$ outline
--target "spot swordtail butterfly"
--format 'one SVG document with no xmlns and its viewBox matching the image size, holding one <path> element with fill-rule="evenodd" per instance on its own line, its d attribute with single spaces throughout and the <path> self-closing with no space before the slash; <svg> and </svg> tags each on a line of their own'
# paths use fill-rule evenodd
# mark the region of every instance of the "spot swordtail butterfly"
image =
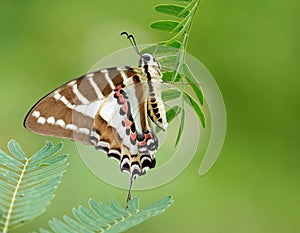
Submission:
<svg viewBox="0 0 300 233">
<path fill-rule="evenodd" d="M 97 70 L 70 81 L 51 92 L 36 103 L 29 112 L 24 121 L 24 126 L 31 131 L 43 135 L 66 138 L 94 146 L 98 150 L 105 151 L 109 157 L 118 161 L 122 172 L 127 172 L 130 176 L 130 182 L 127 201 L 131 199 L 131 189 L 133 181 L 139 176 L 146 174 L 147 170 L 155 167 L 155 154 L 158 148 L 158 139 L 151 126 L 151 121 L 164 131 L 167 127 L 166 112 L 161 97 L 160 86 L 162 82 L 162 75 L 159 64 L 152 55 L 147 53 L 141 54 L 137 47 L 133 36 L 123 31 L 120 35 L 126 35 L 135 50 L 140 57 L 138 67 L 123 66 Z"/>
</svg>

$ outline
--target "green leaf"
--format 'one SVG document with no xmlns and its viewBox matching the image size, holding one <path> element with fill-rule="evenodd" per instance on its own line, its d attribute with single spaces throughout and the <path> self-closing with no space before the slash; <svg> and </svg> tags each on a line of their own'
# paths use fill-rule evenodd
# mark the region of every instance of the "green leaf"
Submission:
<svg viewBox="0 0 300 233">
<path fill-rule="evenodd" d="M 15 140 L 11 140 L 8 144 L 8 148 L 12 155 L 9 155 L 0 150 L 0 209 L 3 217 L 0 220 L 0 228 L 4 232 L 18 226 L 24 222 L 36 217 L 45 211 L 46 206 L 50 203 L 54 196 L 54 193 L 68 164 L 66 162 L 66 155 L 62 156 L 55 155 L 58 147 L 53 147 L 52 143 L 47 142 L 46 146 L 38 152 L 41 157 L 33 156 L 29 158 L 26 156 L 21 147 Z M 43 164 L 47 164 L 47 166 L 43 166 Z M 46 157 L 44 153 L 48 154 Z M 54 150 L 51 148 L 57 148 Z"/>
<path fill-rule="evenodd" d="M 194 98 L 190 95 L 187 92 L 183 91 L 183 97 L 186 103 L 190 105 L 193 108 L 197 115 L 201 123 L 203 128 L 205 128 L 205 117 L 203 112 L 201 108 Z"/>
<path fill-rule="evenodd" d="M 181 114 L 180 125 L 178 130 L 177 137 L 175 143 L 175 147 L 177 146 L 181 138 L 182 132 L 184 127 L 185 119 L 185 112 L 183 108 L 181 110 Z"/>
<path fill-rule="evenodd" d="M 110 208 L 117 214 L 118 214 L 118 217 L 121 217 L 125 215 L 126 214 L 126 210 L 125 210 L 121 207 L 119 203 L 114 200 L 111 200 L 110 204 Z"/>
<path fill-rule="evenodd" d="M 173 55 L 169 55 L 164 57 L 160 59 L 159 60 L 160 64 L 164 67 L 166 67 L 173 70 L 175 69 L 178 62 L 178 58 L 177 54 Z"/>
<path fill-rule="evenodd" d="M 75 232 L 88 233 L 92 233 L 98 231 L 96 232 L 100 231 L 101 228 L 100 227 L 96 227 L 96 230 L 94 225 L 93 227 L 92 224 L 89 224 L 89 225 L 91 229 L 88 229 L 84 223 L 81 223 L 74 219 L 69 217 L 70 216 L 63 216 L 63 218 L 68 224 L 68 225 L 72 227 L 71 229 L 75 228 L 76 229 Z M 59 230 L 58 232 L 60 232 Z"/>
<path fill-rule="evenodd" d="M 179 49 L 182 48 L 182 43 L 179 41 L 174 41 L 174 42 L 170 44 L 167 46 L 164 47 L 171 47 Z M 165 46 L 165 42 L 161 42 L 164 44 Z"/>
<path fill-rule="evenodd" d="M 180 14 L 185 8 L 181 6 L 172 4 L 161 4 L 154 7 L 155 10 L 160 13 L 165 14 L 176 16 L 182 18 L 186 17 L 189 13 L 187 10 L 184 14 Z"/>
<path fill-rule="evenodd" d="M 139 203 L 138 198 L 134 198 L 129 202 L 127 204 L 127 210 L 131 212 L 137 212 L 139 207 Z"/>
<path fill-rule="evenodd" d="M 51 156 L 60 150 L 61 150 L 62 146 L 62 143 L 60 143 L 54 147 L 52 143 L 48 141 L 47 141 L 45 146 L 39 151 L 32 156 L 29 163 L 30 163 L 32 167 L 34 164 L 38 164 L 38 166 L 41 162 L 42 160 L 43 162 L 47 161 L 47 158 Z"/>
<path fill-rule="evenodd" d="M 182 112 L 182 108 L 179 106 L 174 106 L 174 107 L 169 109 L 166 113 L 167 122 L 169 123 Z"/>
<path fill-rule="evenodd" d="M 153 44 L 142 49 L 141 52 L 142 53 L 148 53 L 152 54 L 158 59 L 161 57 L 159 56 L 173 55 L 178 53 L 178 49 L 182 46 L 180 42 L 176 41 L 173 41 L 175 42 L 167 46 L 163 43 L 165 42 L 161 42 L 158 44 Z"/>
<path fill-rule="evenodd" d="M 182 81 L 182 77 L 178 72 L 177 74 L 174 80 L 173 74 L 174 76 L 174 74 L 173 70 L 172 72 L 164 72 L 163 75 L 163 81 L 166 82 L 178 82 Z"/>
<path fill-rule="evenodd" d="M 69 233 L 73 233 L 77 232 L 77 229 L 72 228 L 68 225 L 63 222 L 62 221 L 55 218 L 54 219 L 49 221 L 49 225 L 50 227 L 53 231 L 54 232 L 60 232 Z"/>
<path fill-rule="evenodd" d="M 17 159 L 22 160 L 26 160 L 26 156 L 19 144 L 14 140 L 11 140 L 8 144 L 8 148 L 11 154 L 14 154 L 12 155 L 17 156 Z"/>
<path fill-rule="evenodd" d="M 180 97 L 181 96 L 181 92 L 179 90 L 173 89 L 166 89 L 168 90 L 164 90 L 161 92 L 161 96 L 163 101 L 164 102 L 168 101 L 173 100 Z"/>
<path fill-rule="evenodd" d="M 197 81 L 195 77 L 191 71 L 186 63 L 184 63 L 183 66 L 183 72 L 185 76 L 186 79 L 191 86 L 196 95 L 198 99 L 201 104 L 202 106 L 203 104 L 203 94 L 199 86 L 200 85 Z"/>
<path fill-rule="evenodd" d="M 67 216 L 63 216 L 63 221 L 55 218 L 49 221 L 49 225 L 51 230 L 56 233 L 67 232 L 72 233 L 81 232 L 92 233 L 96 232 L 111 233 L 119 233 L 139 224 L 147 219 L 162 213 L 173 203 L 172 197 L 168 196 L 143 209 L 139 209 L 138 203 L 138 199 L 134 198 L 128 202 L 128 209 L 123 208 L 113 199 L 108 207 L 102 203 L 91 200 L 89 202 L 90 209 L 81 206 L 73 209 L 74 218 Z M 45 229 L 40 229 L 41 233 L 45 232 L 47 233 L 52 232 Z"/>
<path fill-rule="evenodd" d="M 163 4 L 157 5 L 154 9 L 158 12 L 169 15 L 175 16 L 181 19 L 181 21 L 175 21 L 175 23 L 171 20 L 160 20 L 153 22 L 150 26 L 151 28 L 159 30 L 167 31 L 171 33 L 176 34 L 163 44 L 168 45 L 175 43 L 173 42 L 178 41 L 183 44 L 183 49 L 187 50 L 186 49 L 188 40 L 186 38 L 190 35 L 191 24 L 195 14 L 201 1 L 202 0 L 178 0 L 175 2 L 180 2 L 180 5 L 174 4 Z"/>
<path fill-rule="evenodd" d="M 173 31 L 179 24 L 179 22 L 178 21 L 170 20 L 159 20 L 157 21 L 156 21 L 150 24 L 150 27 L 154 29 L 159 30 L 170 32 L 174 32 Z M 176 31 L 180 31 L 182 27 L 181 27 Z"/>
</svg>

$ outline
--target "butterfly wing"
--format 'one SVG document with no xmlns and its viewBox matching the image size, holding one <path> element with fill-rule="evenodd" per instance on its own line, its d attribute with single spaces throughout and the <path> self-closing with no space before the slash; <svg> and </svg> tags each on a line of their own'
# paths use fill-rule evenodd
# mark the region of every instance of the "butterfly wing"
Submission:
<svg viewBox="0 0 300 233">
<path fill-rule="evenodd" d="M 110 157 L 117 159 L 120 163 L 121 170 L 128 172 L 134 177 L 145 174 L 148 169 L 155 167 L 155 157 L 154 155 L 158 146 L 158 141 L 156 135 L 152 132 L 148 122 L 147 111 L 147 102 L 149 93 L 147 81 L 145 81 L 146 77 L 140 74 L 136 74 L 122 84 L 118 85 L 101 106 L 96 115 L 93 127 L 91 140 L 94 144 L 96 148 L 105 150 Z M 110 137 L 105 133 L 110 131 Z M 108 130 L 101 131 L 104 127 Z"/>
<path fill-rule="evenodd" d="M 159 100 L 160 98 L 160 91 L 157 86 L 152 89 L 151 84 L 155 81 L 148 80 L 139 67 L 119 67 L 96 71 L 73 80 L 60 87 L 44 97 L 30 110 L 25 119 L 24 126 L 33 132 L 44 135 L 66 138 L 93 145 L 98 149 L 104 150 L 109 156 L 118 160 L 122 171 L 126 171 L 138 175 L 145 174 L 146 170 L 155 166 L 155 159 L 154 155 L 158 146 L 158 141 L 156 136 L 152 131 L 148 121 L 147 113 L 151 120 L 163 127 L 166 123 L 165 116 L 160 118 L 158 114 L 165 115 L 163 104 L 155 106 L 152 101 L 154 97 Z M 157 94 L 153 97 L 153 93 Z"/>
<path fill-rule="evenodd" d="M 114 85 L 117 85 L 123 82 L 125 76 L 128 77 L 135 73 L 130 67 L 119 67 L 118 71 L 114 68 L 96 71 L 73 80 L 63 85 L 47 95 L 38 102 L 28 113 L 24 121 L 24 126 L 30 130 L 36 133 L 49 136 L 53 136 L 80 141 L 86 144 L 91 144 L 89 140 L 90 131 L 94 122 L 94 118 L 99 108 L 105 99 L 113 90 Z"/>
</svg>

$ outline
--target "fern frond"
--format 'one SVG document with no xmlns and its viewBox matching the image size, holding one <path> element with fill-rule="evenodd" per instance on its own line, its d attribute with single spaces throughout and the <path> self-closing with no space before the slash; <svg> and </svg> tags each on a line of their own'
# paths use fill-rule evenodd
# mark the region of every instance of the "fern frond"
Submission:
<svg viewBox="0 0 300 233">
<path fill-rule="evenodd" d="M 138 198 L 134 198 L 127 203 L 127 208 L 125 209 L 120 206 L 115 200 L 112 200 L 108 206 L 104 205 L 103 203 L 92 200 L 89 200 L 89 208 L 81 206 L 72 210 L 74 217 L 63 216 L 63 220 L 61 220 L 54 218 L 48 222 L 52 231 L 45 229 L 40 229 L 40 233 L 48 233 L 53 232 L 57 233 L 66 232 L 73 233 L 80 232 L 93 233 L 97 232 L 110 233 L 117 233 L 122 232 L 146 220 L 151 217 L 158 215 L 165 211 L 173 202 L 172 197 L 168 196 L 149 206 L 143 209 L 139 209 Z"/>
<path fill-rule="evenodd" d="M 11 154 L 11 155 L 5 153 L 4 151 L 0 150 L 0 211 L 1 215 L 0 220 L 0 228 L 3 233 L 8 232 L 8 230 L 17 226 L 39 215 L 45 211 L 46 206 L 50 203 L 54 196 L 54 193 L 68 164 L 66 163 L 67 155 L 55 155 L 62 147 L 62 143 L 55 146 L 50 142 L 46 142 L 45 146 L 31 157 L 27 157 L 20 146 L 15 140 L 11 140 L 8 144 L 8 148 Z"/>
</svg>

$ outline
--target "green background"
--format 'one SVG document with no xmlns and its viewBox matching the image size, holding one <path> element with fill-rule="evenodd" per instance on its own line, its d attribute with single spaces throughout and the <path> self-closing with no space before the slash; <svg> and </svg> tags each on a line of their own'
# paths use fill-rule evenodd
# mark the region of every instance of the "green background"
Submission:
<svg viewBox="0 0 300 233">
<path fill-rule="evenodd" d="M 219 159 L 213 168 L 203 178 L 197 175 L 202 156 L 196 156 L 190 165 L 177 179 L 162 187 L 153 190 L 134 192 L 140 199 L 141 208 L 167 195 L 172 195 L 176 202 L 167 212 L 132 229 L 127 232 L 207 232 L 211 233 L 224 232 L 244 233 L 251 232 L 300 232 L 300 187 L 299 121 L 300 53 L 300 2 L 295 0 L 227 1 L 205 0 L 201 6 L 195 18 L 190 38 L 188 51 L 206 65 L 215 78 L 223 95 L 227 110 L 228 123 L 227 134 L 223 149 Z M 152 43 L 169 38 L 169 34 L 149 29 L 148 24 L 162 17 L 151 8 L 159 1 L 139 1 L 135 0 L 121 1 L 6 1 L 0 0 L 0 108 L 0 148 L 6 150 L 6 144 L 12 138 L 18 140 L 29 155 L 44 145 L 46 138 L 32 133 L 23 128 L 22 123 L 26 113 L 37 100 L 56 87 L 69 80 L 84 73 L 101 58 L 114 51 L 128 46 L 128 41 L 119 38 L 119 32 L 126 30 L 134 34 L 140 44 Z M 107 203 L 112 198 L 124 204 L 126 191 L 108 185 L 92 175 L 82 162 L 73 142 L 64 139 L 65 146 L 63 152 L 70 154 L 70 165 L 56 194 L 55 198 L 45 213 L 31 223 L 11 232 L 28 232 L 47 225 L 48 219 L 71 213 L 71 208 L 81 204 L 86 205 L 89 197 Z M 62 140 L 52 139 L 55 143 Z"/>
</svg>

